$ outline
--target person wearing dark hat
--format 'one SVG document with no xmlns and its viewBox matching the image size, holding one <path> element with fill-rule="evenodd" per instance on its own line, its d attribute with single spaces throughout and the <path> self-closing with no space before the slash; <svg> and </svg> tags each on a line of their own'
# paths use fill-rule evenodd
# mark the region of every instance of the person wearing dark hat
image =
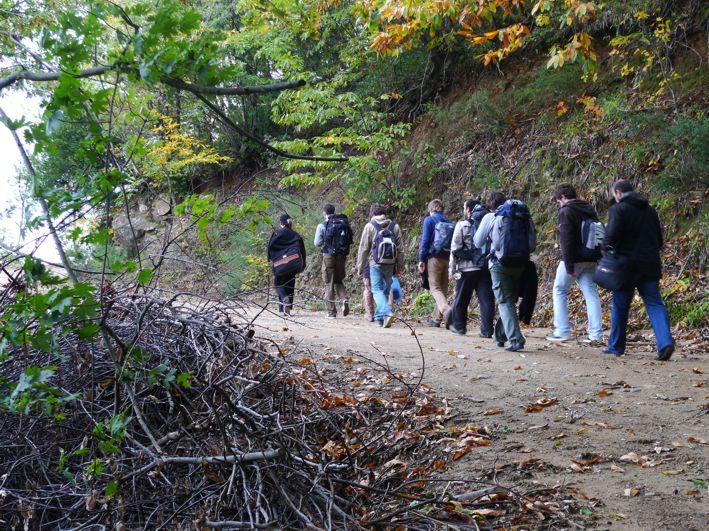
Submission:
<svg viewBox="0 0 709 531">
<path fill-rule="evenodd" d="M 279 217 L 280 228 L 273 232 L 269 241 L 267 250 L 268 258 L 271 263 L 274 276 L 274 286 L 279 298 L 279 313 L 290 315 L 293 305 L 296 275 L 304 270 L 306 265 L 306 252 L 302 237 L 292 229 L 293 221 L 289 215 L 284 213 Z"/>
</svg>

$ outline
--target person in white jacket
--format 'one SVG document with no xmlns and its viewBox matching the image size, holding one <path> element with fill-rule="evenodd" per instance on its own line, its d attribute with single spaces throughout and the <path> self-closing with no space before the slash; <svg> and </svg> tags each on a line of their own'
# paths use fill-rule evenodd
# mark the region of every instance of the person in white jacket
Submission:
<svg viewBox="0 0 709 531">
<path fill-rule="evenodd" d="M 488 211 L 473 198 L 466 200 L 463 206 L 464 219 L 458 221 L 454 229 L 449 262 L 449 278 L 456 278 L 456 286 L 454 299 L 452 304 L 451 319 L 448 327 L 451 332 L 462 335 L 466 333 L 467 326 L 468 308 L 474 290 L 477 295 L 480 311 L 480 337 L 489 338 L 493 336 L 494 302 L 491 277 L 487 265 L 486 250 L 474 246 L 473 241 L 474 229 Z"/>
</svg>

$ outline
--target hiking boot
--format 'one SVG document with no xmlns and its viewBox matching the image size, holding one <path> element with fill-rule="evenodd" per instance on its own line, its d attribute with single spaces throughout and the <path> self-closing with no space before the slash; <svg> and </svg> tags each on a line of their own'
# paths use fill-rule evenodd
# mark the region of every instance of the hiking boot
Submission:
<svg viewBox="0 0 709 531">
<path fill-rule="evenodd" d="M 610 354 L 615 356 L 618 357 L 623 355 L 623 353 L 621 353 L 613 351 L 608 347 L 605 347 L 601 349 L 601 352 L 605 354 Z"/>
<path fill-rule="evenodd" d="M 455 334 L 461 335 L 465 335 L 467 331 L 458 329 L 453 325 L 452 324 L 447 327 L 449 331 Z"/>
<path fill-rule="evenodd" d="M 491 334 L 485 334 L 481 333 L 480 332 L 479 337 L 488 339 L 493 337 L 493 335 Z"/>
<path fill-rule="evenodd" d="M 438 321 L 431 319 L 427 321 L 427 325 L 430 327 L 436 327 L 436 328 L 440 327 L 441 323 L 441 321 Z"/>
<path fill-rule="evenodd" d="M 570 336 L 559 336 L 555 334 L 553 334 L 546 336 L 546 341 L 556 342 L 565 342 L 571 340 Z"/>
<path fill-rule="evenodd" d="M 343 317 L 349 315 L 350 311 L 349 304 L 347 300 L 343 301 L 342 314 Z"/>
<path fill-rule="evenodd" d="M 522 350 L 524 347 L 524 345 L 519 343 L 512 342 L 505 350 L 507 351 L 514 352 Z"/>
<path fill-rule="evenodd" d="M 671 357 L 675 350 L 675 344 L 674 342 L 660 350 L 655 359 L 659 361 L 668 361 Z"/>
<path fill-rule="evenodd" d="M 395 319 L 395 318 L 394 314 L 386 316 L 386 317 L 383 322 L 383 327 L 386 328 L 390 328 Z"/>
<path fill-rule="evenodd" d="M 501 348 L 503 348 L 505 346 L 505 342 L 501 341 L 497 341 L 497 346 Z"/>
</svg>

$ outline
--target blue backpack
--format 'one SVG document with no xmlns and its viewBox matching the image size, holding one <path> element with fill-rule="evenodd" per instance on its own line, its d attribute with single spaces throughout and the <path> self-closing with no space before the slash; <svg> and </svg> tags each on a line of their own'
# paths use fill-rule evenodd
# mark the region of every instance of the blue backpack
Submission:
<svg viewBox="0 0 709 531">
<path fill-rule="evenodd" d="M 435 256 L 447 258 L 450 252 L 455 224 L 449 221 L 436 221 L 434 228 L 434 236 L 431 248 L 431 254 Z"/>
<path fill-rule="evenodd" d="M 495 215 L 500 221 L 496 220 L 496 225 L 499 229 L 499 242 L 501 242 L 501 250 L 497 255 L 499 262 L 506 267 L 521 267 L 526 265 L 530 258 L 531 251 L 530 246 L 530 225 L 531 215 L 526 204 L 518 200 L 508 200 L 496 210 Z"/>
</svg>

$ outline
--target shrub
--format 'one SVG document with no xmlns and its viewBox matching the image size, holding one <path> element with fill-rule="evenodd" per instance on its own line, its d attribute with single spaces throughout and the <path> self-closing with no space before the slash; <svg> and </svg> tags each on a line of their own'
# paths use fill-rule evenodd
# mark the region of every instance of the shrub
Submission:
<svg viewBox="0 0 709 531">
<path fill-rule="evenodd" d="M 435 304 L 435 302 L 429 290 L 424 290 L 415 297 L 411 306 L 409 313 L 414 316 L 424 316 L 433 312 Z"/>
</svg>

